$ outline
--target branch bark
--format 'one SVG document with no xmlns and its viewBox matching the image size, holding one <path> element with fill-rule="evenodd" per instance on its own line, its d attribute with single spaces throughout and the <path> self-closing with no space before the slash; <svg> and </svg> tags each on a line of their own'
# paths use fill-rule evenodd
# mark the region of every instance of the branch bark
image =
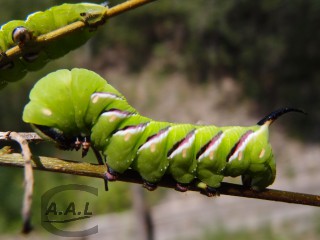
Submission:
<svg viewBox="0 0 320 240">
<path fill-rule="evenodd" d="M 239 185 L 228 183 L 222 183 L 221 187 L 218 190 L 220 194 L 243 197 L 291 203 L 315 206 L 320 206 L 320 195 L 315 195 L 269 189 L 259 192 L 251 190 Z M 74 161 L 64 160 L 56 158 L 33 156 L 32 164 L 33 168 L 38 170 L 56 172 L 77 175 L 99 178 L 105 179 L 106 166 Z M 24 161 L 21 154 L 14 153 L 10 154 L 4 154 L 0 156 L 0 166 L 15 167 L 24 167 Z M 139 174 L 131 170 L 128 170 L 119 176 L 118 180 L 132 183 L 143 184 L 143 181 L 139 175 Z M 176 186 L 176 182 L 166 175 L 158 185 L 160 186 L 174 189 Z M 200 192 L 203 191 L 195 183 L 190 186 L 189 190 Z"/>
</svg>

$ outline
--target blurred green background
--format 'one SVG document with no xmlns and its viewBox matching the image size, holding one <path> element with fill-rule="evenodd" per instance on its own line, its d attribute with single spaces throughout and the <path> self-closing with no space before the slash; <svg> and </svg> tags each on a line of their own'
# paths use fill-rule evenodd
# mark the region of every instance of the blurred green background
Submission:
<svg viewBox="0 0 320 240">
<path fill-rule="evenodd" d="M 280 165 L 280 174 L 285 179 L 279 181 L 279 185 L 285 189 L 308 191 L 315 194 L 319 193 L 319 189 L 309 190 L 310 182 L 318 182 L 311 178 L 319 172 L 320 109 L 320 2 L 316 0 L 264 0 L 260 1 L 246 0 L 201 0 L 195 1 L 159 0 L 150 4 L 120 15 L 112 19 L 103 27 L 98 30 L 96 36 L 86 45 L 62 58 L 49 64 L 41 71 L 28 74 L 26 78 L 16 83 L 12 83 L 0 92 L 1 130 L 30 131 L 30 127 L 21 120 L 23 108 L 28 100 L 28 94 L 34 83 L 45 74 L 61 68 L 83 67 L 96 71 L 115 85 L 142 114 L 161 120 L 191 122 L 203 121 L 207 123 L 226 125 L 236 124 L 251 125 L 266 113 L 283 106 L 291 106 L 301 108 L 308 112 L 308 117 L 295 116 L 285 117 L 274 130 L 287 137 L 273 140 Z M 33 223 L 36 227 L 37 234 L 47 234 L 40 226 L 39 204 L 41 195 L 50 188 L 61 184 L 78 183 L 93 185 L 99 188 L 99 197 L 94 204 L 94 214 L 103 214 L 128 210 L 132 207 L 132 195 L 129 183 L 112 183 L 109 192 L 103 192 L 103 184 L 101 180 L 50 173 L 35 172 L 35 190 L 33 208 Z M 240 239 L 265 239 L 299 239 L 301 235 L 313 240 L 320 237 L 320 215 L 316 208 L 312 208 L 315 212 L 307 219 L 315 225 L 302 229 L 300 234 L 290 235 L 290 231 L 295 227 L 288 223 L 280 236 L 272 223 L 273 219 L 252 229 L 235 229 L 231 231 L 228 227 L 213 231 L 205 225 L 201 234 L 193 239 L 227 239 L 236 236 Z M 14 236 L 21 228 L 20 208 L 23 191 L 23 172 L 19 169 L 0 168 L 0 190 L 1 194 L 0 217 L 0 232 L 7 236 Z M 35 11 L 42 10 L 67 1 L 22 1 L 0 0 L 0 25 L 12 19 L 25 19 L 28 14 Z M 50 144 L 32 145 L 34 154 L 55 156 L 78 160 L 80 153 L 62 153 Z M 177 194 L 161 189 L 151 193 L 146 193 L 147 204 L 152 206 L 156 205 Z M 95 162 L 94 156 L 90 155 L 84 160 Z M 122 1 L 109 1 L 110 7 Z M 189 218 L 201 218 L 201 215 L 194 214 Z M 185 198 L 180 204 L 183 209 Z M 293 205 L 292 209 L 302 209 Z M 210 200 L 213 206 L 216 201 Z"/>
</svg>

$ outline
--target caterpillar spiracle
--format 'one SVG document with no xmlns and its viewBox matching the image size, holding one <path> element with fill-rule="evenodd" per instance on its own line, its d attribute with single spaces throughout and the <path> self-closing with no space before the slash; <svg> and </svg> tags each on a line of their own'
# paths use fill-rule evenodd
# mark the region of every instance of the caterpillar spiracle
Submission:
<svg viewBox="0 0 320 240">
<path fill-rule="evenodd" d="M 106 14 L 108 7 L 101 5 L 90 3 L 79 3 L 77 4 L 63 4 L 59 6 L 55 6 L 45 11 L 40 11 L 29 15 L 25 21 L 21 20 L 13 20 L 3 25 L 0 30 L 0 88 L 4 87 L 9 82 L 16 81 L 24 77 L 28 71 L 34 71 L 43 67 L 49 60 L 58 58 L 66 54 L 70 51 L 79 47 L 89 40 L 94 33 L 94 29 L 105 22 Z M 69 32 L 62 37 L 58 37 L 54 40 L 47 39 L 39 43 L 34 40 L 41 35 L 47 34 L 59 29 L 61 30 L 68 25 L 76 22 L 81 21 L 85 23 L 85 27 L 75 30 L 77 31 Z M 21 55 L 9 54 L 9 50 L 18 45 L 21 50 Z"/>
<path fill-rule="evenodd" d="M 108 168 L 107 175 L 108 180 L 115 180 L 117 175 L 130 168 L 138 172 L 145 182 L 145 186 L 152 191 L 165 174 L 171 175 L 177 184 L 177 190 L 186 191 L 189 185 L 195 178 L 200 181 L 207 191 L 217 189 L 225 176 L 242 176 L 243 184 L 257 190 L 262 190 L 274 182 L 276 171 L 276 164 L 268 138 L 268 127 L 276 119 L 283 114 L 291 111 L 302 112 L 301 110 L 290 108 L 285 108 L 272 112 L 255 125 L 247 127 L 234 126 L 222 127 L 206 125 L 181 124 L 155 121 L 147 117 L 142 116 L 132 107 L 127 102 L 125 97 L 98 75 L 91 71 L 83 69 L 74 69 L 70 70 L 60 70 L 49 74 L 36 83 L 30 94 L 30 102 L 24 107 L 23 120 L 31 124 L 41 136 L 53 140 L 63 149 L 79 149 L 82 143 L 84 155 L 88 149 L 88 142 L 94 148 L 102 153 L 105 157 Z"/>
</svg>

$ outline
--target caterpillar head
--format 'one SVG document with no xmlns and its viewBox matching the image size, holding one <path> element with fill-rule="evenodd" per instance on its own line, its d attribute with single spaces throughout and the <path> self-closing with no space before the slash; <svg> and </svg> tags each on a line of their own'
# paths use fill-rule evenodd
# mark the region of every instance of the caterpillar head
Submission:
<svg viewBox="0 0 320 240">
<path fill-rule="evenodd" d="M 5 46 L 0 47 L 2 48 L 1 50 L 5 52 L 7 50 L 12 47 L 16 45 L 25 37 L 22 36 L 28 36 L 30 35 L 26 34 L 27 31 L 21 29 L 26 29 L 25 26 L 26 25 L 24 21 L 20 20 L 14 20 L 12 21 L 11 21 L 2 26 L 1 29 L 3 33 L 4 43 L 5 41 Z"/>
<path fill-rule="evenodd" d="M 25 43 L 31 40 L 32 38 L 32 34 L 26 27 L 20 26 L 14 29 L 12 33 L 12 38 L 13 42 L 20 45 Z"/>
<path fill-rule="evenodd" d="M 94 92 L 103 90 L 107 82 L 94 72 L 83 69 L 75 69 L 71 70 L 59 70 L 49 74 L 37 82 L 30 93 L 30 102 L 25 106 L 23 114 L 23 121 L 30 123 L 35 130 L 41 137 L 49 139 L 55 142 L 63 149 L 77 149 L 79 142 L 86 142 L 90 135 L 91 125 L 95 116 L 88 116 L 87 111 L 90 101 L 91 96 Z"/>
</svg>

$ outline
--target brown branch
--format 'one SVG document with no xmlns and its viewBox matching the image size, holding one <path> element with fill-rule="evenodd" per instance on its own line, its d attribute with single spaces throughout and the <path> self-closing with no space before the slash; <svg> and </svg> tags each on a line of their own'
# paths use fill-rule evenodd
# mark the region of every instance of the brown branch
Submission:
<svg viewBox="0 0 320 240">
<path fill-rule="evenodd" d="M 228 183 L 222 183 L 221 187 L 218 190 L 220 194 L 243 197 L 291 203 L 315 206 L 320 206 L 320 196 L 318 195 L 305 194 L 278 190 L 269 189 L 259 192 L 251 190 L 239 185 Z M 38 170 L 56 172 L 99 178 L 105 179 L 106 166 L 85 163 L 83 162 L 78 162 L 46 157 L 33 157 L 32 164 L 33 168 Z M 13 154 L 3 154 L 0 158 L 0 166 L 17 167 L 24 167 L 24 161 L 21 155 L 15 153 Z M 129 170 L 120 175 L 118 180 L 132 183 L 143 184 L 143 181 L 139 175 L 139 174 L 131 170 Z M 172 188 L 176 188 L 176 182 L 169 177 L 164 177 L 158 185 L 163 187 Z M 200 192 L 203 191 L 195 183 L 191 185 L 189 190 Z"/>
<path fill-rule="evenodd" d="M 110 18 L 118 15 L 129 10 L 131 10 L 145 4 L 155 1 L 156 0 L 130 0 L 132 1 L 127 1 L 117 5 L 109 9 L 106 14 L 108 18 Z"/>
<path fill-rule="evenodd" d="M 27 140 L 21 135 L 19 133 L 13 132 L 7 132 L 5 135 L 6 138 L 14 141 L 18 142 L 21 148 L 23 160 L 24 162 L 24 187 L 25 189 L 23 201 L 22 215 L 23 221 L 23 226 L 22 233 L 28 234 L 32 229 L 31 222 L 31 208 L 32 204 L 33 188 L 34 182 L 33 173 L 33 169 L 31 163 L 32 155 L 30 150 L 28 144 Z"/>
</svg>

